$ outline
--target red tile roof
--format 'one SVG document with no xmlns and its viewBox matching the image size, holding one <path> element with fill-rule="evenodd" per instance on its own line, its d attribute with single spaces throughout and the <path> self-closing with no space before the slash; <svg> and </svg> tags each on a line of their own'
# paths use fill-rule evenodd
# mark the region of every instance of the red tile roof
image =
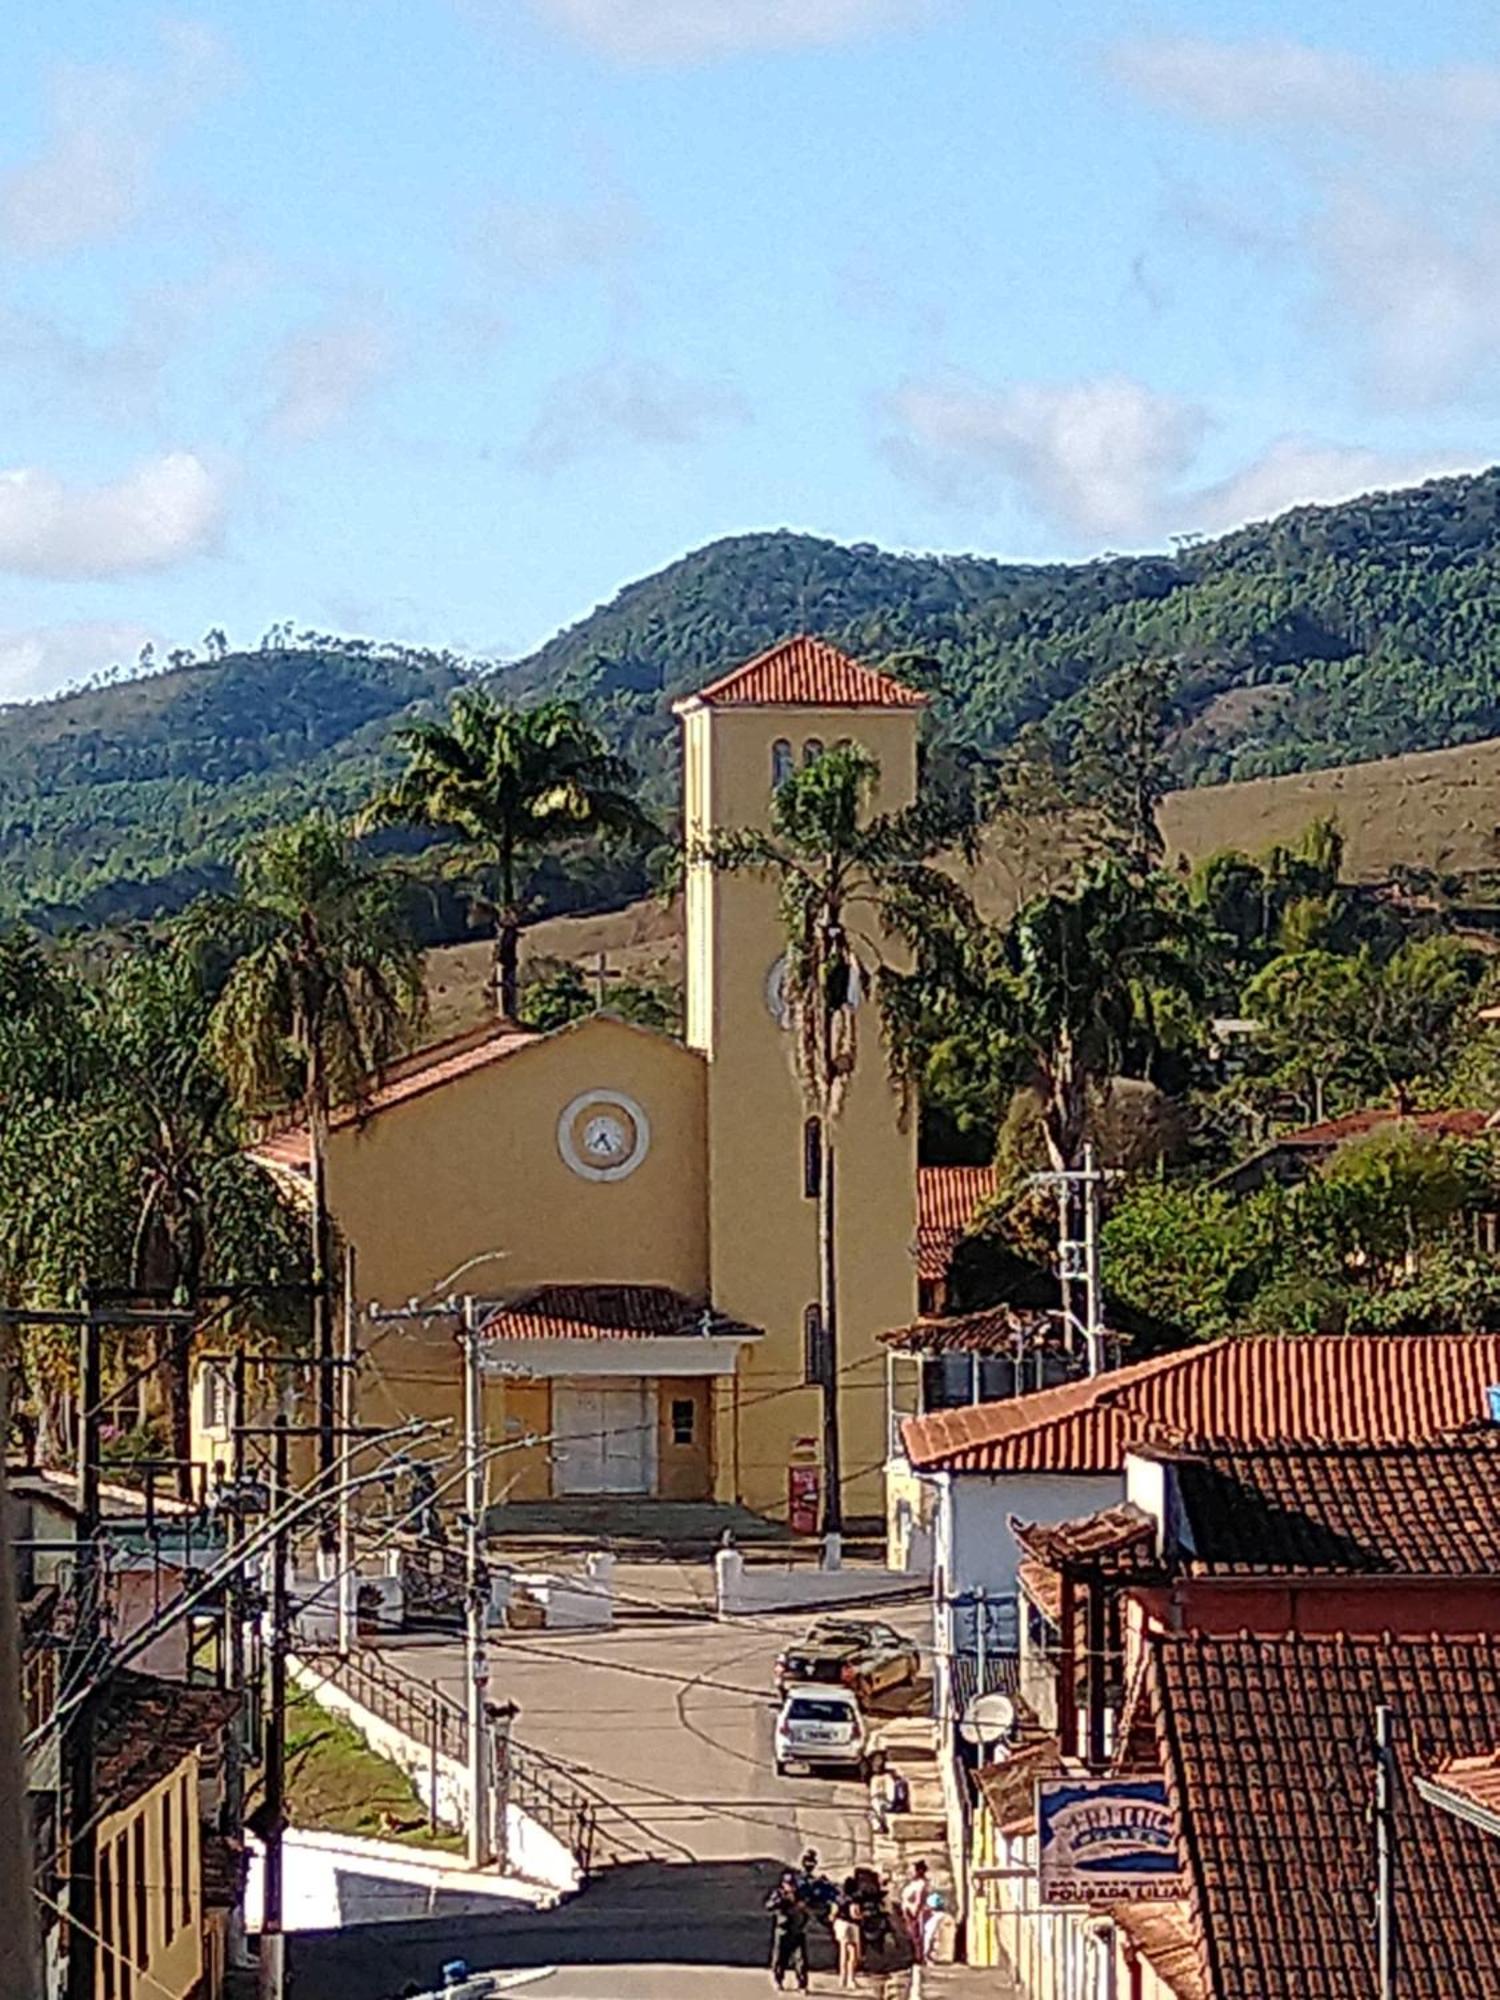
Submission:
<svg viewBox="0 0 1500 2000">
<path fill-rule="evenodd" d="M 757 1337 L 760 1330 L 724 1315 L 702 1301 L 695 1301 L 667 1287 L 648 1285 L 548 1285 L 534 1289 L 491 1311 L 481 1322 L 480 1331 L 489 1340 L 532 1340 L 565 1339 L 598 1341 L 711 1335 L 745 1340 Z"/>
<path fill-rule="evenodd" d="M 1350 1139 L 1365 1136 L 1375 1130 L 1399 1124 L 1425 1136 L 1448 1138 L 1474 1138 L 1492 1128 L 1493 1113 L 1476 1109 L 1456 1109 L 1401 1113 L 1392 1108 L 1371 1108 L 1294 1130 L 1271 1140 L 1266 1151 L 1280 1146 L 1318 1150 L 1334 1147 Z"/>
<path fill-rule="evenodd" d="M 1383 1702 L 1393 1710 L 1397 1779 L 1395 1790 L 1396 1914 L 1402 2000 L 1452 2000 L 1500 1992 L 1500 1929 L 1489 1918 L 1500 1905 L 1500 1842 L 1429 1802 L 1412 1779 L 1445 1759 L 1489 1751 L 1500 1706 L 1500 1638 L 1259 1637 L 1158 1634 L 1148 1654 L 1159 1751 L 1177 1818 L 1206 2000 L 1358 2000 L 1377 1991 L 1371 1814 L 1374 1709 Z"/>
<path fill-rule="evenodd" d="M 1052 1569 L 1089 1566 L 1117 1558 L 1153 1554 L 1158 1528 L 1154 1517 L 1132 1502 L 1125 1502 L 1093 1514 L 1056 1523 L 1025 1523 L 1011 1517 L 1011 1532 L 1029 1558 Z"/>
<path fill-rule="evenodd" d="M 995 1193 L 996 1172 L 993 1166 L 923 1166 L 918 1170 L 918 1226 L 917 1249 L 918 1273 L 922 1280 L 940 1281 L 946 1277 L 954 1249 L 967 1232 L 979 1207 Z"/>
<path fill-rule="evenodd" d="M 1253 1451 L 1212 1451 L 1173 1462 L 1173 1474 L 1191 1541 L 1185 1566 L 1194 1573 L 1254 1572 L 1500 1579 L 1500 1430 L 1486 1426 L 1460 1435 L 1413 1444 L 1316 1448 L 1290 1444 Z"/>
<path fill-rule="evenodd" d="M 1189 1442 L 1209 1438 L 1249 1446 L 1301 1441 L 1325 1444 L 1416 1441 L 1454 1430 L 1483 1415 L 1486 1387 L 1500 1381 L 1500 1334 L 1344 1335 L 1227 1339 L 1142 1361 L 1102 1375 L 995 1402 L 907 1419 L 902 1430 L 908 1458 L 920 1470 L 1098 1472 L 1121 1471 L 1129 1444 L 1153 1438 Z"/>
<path fill-rule="evenodd" d="M 1189 1908 L 1182 1901 L 1146 1904 L 1109 1906 L 1108 1913 L 1134 1949 L 1149 1962 L 1176 2000 L 1208 2000 Z"/>
<path fill-rule="evenodd" d="M 542 1038 L 536 1033 L 505 1022 L 494 1022 L 402 1058 L 388 1069 L 361 1106 L 342 1106 L 331 1115 L 330 1126 L 335 1129 L 356 1125 L 386 1109 L 422 1095 L 449 1082 L 503 1060 Z M 296 1125 L 262 1139 L 252 1148 L 253 1155 L 270 1165 L 305 1172 L 310 1158 L 306 1127 Z"/>
<path fill-rule="evenodd" d="M 925 1317 L 877 1336 L 884 1345 L 899 1352 L 933 1355 L 955 1353 L 1007 1357 L 1016 1355 L 1018 1345 L 1027 1355 L 1039 1348 L 1062 1349 L 1064 1339 L 1059 1314 L 1001 1306 L 951 1317 Z"/>
<path fill-rule="evenodd" d="M 216 1746 L 244 1703 L 240 1693 L 187 1685 L 119 1668 L 109 1679 L 102 1699 L 99 1735 L 96 1747 L 96 1782 L 102 1811 L 119 1813 L 172 1774 L 189 1755 Z"/>
<path fill-rule="evenodd" d="M 1471 1815 L 1486 1831 L 1493 1832 L 1500 1821 L 1500 1751 L 1491 1751 L 1474 1756 L 1446 1758 L 1425 1781 L 1418 1781 L 1422 1793 L 1428 1800 L 1464 1817 Z"/>
<path fill-rule="evenodd" d="M 820 708 L 918 708 L 926 705 L 927 697 L 890 676 L 859 663 L 827 642 L 809 635 L 797 635 L 764 652 L 702 689 L 696 699 L 713 706 L 804 706 Z"/>
</svg>

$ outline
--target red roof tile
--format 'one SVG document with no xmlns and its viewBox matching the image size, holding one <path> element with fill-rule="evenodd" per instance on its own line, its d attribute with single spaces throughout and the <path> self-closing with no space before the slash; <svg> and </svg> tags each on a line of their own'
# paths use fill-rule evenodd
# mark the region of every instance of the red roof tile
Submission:
<svg viewBox="0 0 1500 2000">
<path fill-rule="evenodd" d="M 898 1352 L 932 1355 L 955 1353 L 1007 1357 L 1016 1355 L 1018 1343 L 1022 1352 L 1029 1355 L 1037 1349 L 1063 1349 L 1064 1337 L 1059 1314 L 1001 1305 L 976 1312 L 946 1317 L 926 1317 L 878 1336 L 882 1344 Z"/>
<path fill-rule="evenodd" d="M 893 678 L 858 662 L 825 641 L 808 635 L 799 635 L 782 642 L 703 688 L 695 699 L 713 706 L 804 706 L 820 708 L 918 708 L 926 705 L 926 696 Z"/>
<path fill-rule="evenodd" d="M 1456 1109 L 1401 1113 L 1392 1108 L 1370 1108 L 1288 1132 L 1271 1141 L 1266 1151 L 1281 1146 L 1316 1149 L 1333 1147 L 1347 1141 L 1393 1125 L 1400 1125 L 1426 1136 L 1446 1138 L 1474 1138 L 1492 1128 L 1492 1113 L 1476 1109 Z"/>
<path fill-rule="evenodd" d="M 1415 1441 L 1453 1431 L 1483 1414 L 1487 1386 L 1500 1382 L 1500 1334 L 1344 1335 L 1226 1339 L 1132 1364 L 1108 1373 L 1009 1399 L 905 1420 L 902 1434 L 909 1460 L 920 1470 L 1118 1472 L 1129 1444 L 1154 1437 L 1188 1442 L 1208 1438 L 1249 1446 L 1302 1441 L 1317 1444 Z"/>
<path fill-rule="evenodd" d="M 995 1192 L 996 1176 L 994 1166 L 923 1166 L 918 1170 L 918 1226 L 917 1249 L 918 1273 L 922 1280 L 940 1281 L 946 1277 L 954 1249 L 967 1232 L 979 1208 Z"/>
<path fill-rule="evenodd" d="M 1153 1554 L 1158 1529 L 1154 1517 L 1132 1502 L 1124 1502 L 1090 1515 L 1054 1523 L 1025 1523 L 1011 1517 L 1010 1530 L 1029 1558 L 1050 1568 L 1087 1567 L 1102 1562 L 1108 1565 L 1113 1558 Z"/>
<path fill-rule="evenodd" d="M 1131 1946 L 1148 1961 L 1176 2000 L 1208 2000 L 1189 1908 L 1182 1901 L 1146 1904 L 1109 1906 L 1108 1912 Z"/>
<path fill-rule="evenodd" d="M 1209 2000 L 1361 2000 L 1377 1990 L 1371 1817 L 1374 1714 L 1379 1703 L 1393 1710 L 1395 1759 L 1396 1922 L 1402 2000 L 1452 2000 L 1500 1992 L 1500 1930 L 1488 1918 L 1500 1904 L 1500 1842 L 1431 1803 L 1413 1780 L 1447 1758 L 1490 1750 L 1500 1703 L 1500 1638 L 1250 1637 L 1161 1634 L 1152 1637 L 1149 1657 L 1159 1750 L 1177 1817 L 1204 1990 Z"/>
<path fill-rule="evenodd" d="M 667 1337 L 711 1336 L 744 1339 L 757 1338 L 760 1331 L 666 1287 L 647 1285 L 548 1285 L 534 1289 L 491 1311 L 480 1323 L 481 1335 L 490 1340 L 531 1340 L 564 1339 L 599 1341 Z"/>
<path fill-rule="evenodd" d="M 1500 1817 L 1500 1750 L 1467 1757 L 1452 1757 L 1444 1760 L 1421 1787 L 1424 1797 L 1462 1816 L 1473 1814 L 1490 1832 Z"/>
<path fill-rule="evenodd" d="M 539 1034 L 500 1021 L 406 1056 L 390 1067 L 360 1106 L 341 1106 L 329 1120 L 333 1130 L 355 1125 L 384 1110 L 505 1059 L 542 1038 Z M 309 1156 L 307 1129 L 297 1124 L 258 1141 L 252 1155 L 271 1165 L 306 1172 Z"/>
<path fill-rule="evenodd" d="M 1172 1471 L 1190 1539 L 1185 1565 L 1192 1573 L 1259 1572 L 1496 1579 L 1500 1584 L 1500 1430 L 1486 1426 L 1455 1436 L 1412 1444 L 1315 1447 L 1288 1444 L 1249 1452 L 1214 1450 L 1174 1461 Z"/>
</svg>

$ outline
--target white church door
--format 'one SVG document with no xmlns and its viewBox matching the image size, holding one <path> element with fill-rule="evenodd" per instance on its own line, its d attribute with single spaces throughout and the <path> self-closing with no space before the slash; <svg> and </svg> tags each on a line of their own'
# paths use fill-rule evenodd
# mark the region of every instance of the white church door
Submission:
<svg viewBox="0 0 1500 2000">
<path fill-rule="evenodd" d="M 562 1496 L 654 1493 L 656 1449 L 656 1401 L 653 1382 L 643 1378 L 608 1378 L 561 1380 L 553 1386 L 553 1425 L 558 1439 L 557 1491 Z"/>
</svg>

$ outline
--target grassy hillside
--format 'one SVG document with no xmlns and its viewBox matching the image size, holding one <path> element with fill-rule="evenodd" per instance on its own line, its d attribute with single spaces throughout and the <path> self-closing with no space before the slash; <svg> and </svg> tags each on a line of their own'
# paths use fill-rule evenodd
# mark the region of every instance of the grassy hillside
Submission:
<svg viewBox="0 0 1500 2000">
<path fill-rule="evenodd" d="M 1098 677 L 1134 658 L 1169 657 L 1179 668 L 1177 764 L 1185 785 L 1254 778 L 1472 742 L 1500 734 L 1500 470 L 1328 508 L 1307 508 L 1172 555 L 1032 567 L 969 557 L 910 557 L 783 532 L 738 536 L 710 545 L 629 588 L 501 676 L 515 692 L 576 694 L 639 766 L 647 795 L 668 812 L 676 795 L 674 697 L 793 630 L 816 630 L 933 691 L 932 731 L 941 739 L 990 751 L 1041 718 L 1066 731 Z M 467 671 L 454 657 L 282 632 L 256 652 L 236 653 L 0 712 L 0 915 L 31 910 L 57 923 L 94 922 L 178 907 L 221 871 L 244 831 L 319 800 L 341 810 L 357 801 L 389 756 L 389 732 L 400 719 L 442 701 Z M 1450 826 L 1455 852 L 1485 817 L 1475 797 Z M 557 873 L 543 887 L 555 908 L 571 891 Z"/>
<path fill-rule="evenodd" d="M 1494 868 L 1500 825 L 1500 738 L 1475 745 L 1326 770 L 1178 791 L 1164 801 L 1163 818 L 1171 852 L 1192 860 L 1229 846 L 1256 853 L 1277 842 L 1290 844 L 1316 817 L 1335 816 L 1346 838 L 1345 873 L 1350 881 L 1385 881 L 1396 865 L 1431 869 L 1435 874 L 1466 874 Z M 570 959 L 591 973 L 602 951 L 610 971 L 624 980 L 681 984 L 683 967 L 681 910 L 655 898 L 605 912 L 551 919 L 526 932 L 522 958 Z M 478 942 L 439 949 L 428 954 L 429 1037 L 439 1039 L 485 1020 L 491 1007 L 489 945 Z M 1048 857 L 1039 855 L 1028 865 L 992 847 L 971 880 L 978 902 L 992 917 L 1007 917 L 1020 897 L 1043 886 Z"/>
</svg>

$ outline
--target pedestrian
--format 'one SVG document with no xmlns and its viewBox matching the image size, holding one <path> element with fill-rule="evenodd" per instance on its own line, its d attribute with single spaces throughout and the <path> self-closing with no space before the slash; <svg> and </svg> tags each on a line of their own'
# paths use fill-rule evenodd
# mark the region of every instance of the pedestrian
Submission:
<svg viewBox="0 0 1500 2000">
<path fill-rule="evenodd" d="M 924 1926 L 929 1889 L 926 1861 L 918 1858 L 912 1865 L 912 1872 L 902 1886 L 899 1895 L 899 1908 L 901 1919 L 909 1941 L 914 1964 L 924 1963 Z"/>
<path fill-rule="evenodd" d="M 840 1897 L 833 1923 L 833 1933 L 837 1948 L 840 1989 L 849 1990 L 855 1989 L 862 1966 L 861 1941 L 861 1908 L 858 1902 L 848 1897 Z"/>
<path fill-rule="evenodd" d="M 793 1976 L 797 1989 L 805 1992 L 808 1988 L 808 1965 L 806 1936 L 810 1913 L 799 1893 L 796 1874 L 787 1869 L 765 1905 L 773 1917 L 771 1967 L 773 1985 L 781 1990 L 789 1973 Z"/>
<path fill-rule="evenodd" d="M 956 1926 L 954 1918 L 947 1910 L 942 1895 L 935 1891 L 928 1894 L 923 1929 L 923 1962 L 931 1964 L 952 1963 L 956 1955 Z"/>
</svg>

